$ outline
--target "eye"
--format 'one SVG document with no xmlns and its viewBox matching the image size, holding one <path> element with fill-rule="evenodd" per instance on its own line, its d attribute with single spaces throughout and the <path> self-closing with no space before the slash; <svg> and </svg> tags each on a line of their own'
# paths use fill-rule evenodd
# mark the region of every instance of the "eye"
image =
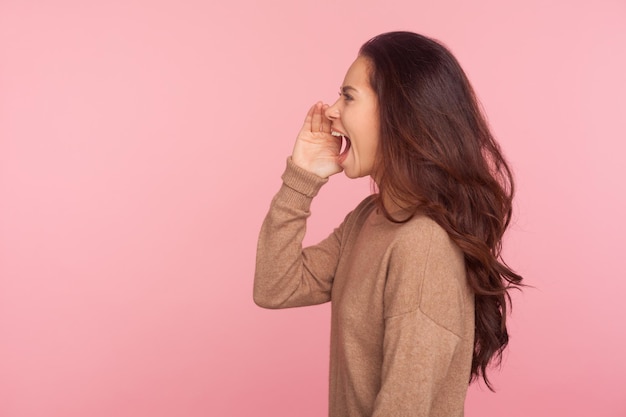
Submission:
<svg viewBox="0 0 626 417">
<path fill-rule="evenodd" d="M 343 97 L 345 101 L 352 101 L 353 99 L 353 98 L 350 94 L 343 92 L 338 92 L 339 96 Z"/>
</svg>

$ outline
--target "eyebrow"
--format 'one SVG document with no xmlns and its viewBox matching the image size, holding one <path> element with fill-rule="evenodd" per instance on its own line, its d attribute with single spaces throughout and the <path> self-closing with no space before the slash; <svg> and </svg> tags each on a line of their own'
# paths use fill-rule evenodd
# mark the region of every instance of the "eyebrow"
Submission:
<svg viewBox="0 0 626 417">
<path fill-rule="evenodd" d="M 340 87 L 340 91 L 343 93 L 345 93 L 349 91 L 357 92 L 359 91 L 355 88 L 351 86 L 347 85 L 348 86 L 344 86 Z"/>
</svg>

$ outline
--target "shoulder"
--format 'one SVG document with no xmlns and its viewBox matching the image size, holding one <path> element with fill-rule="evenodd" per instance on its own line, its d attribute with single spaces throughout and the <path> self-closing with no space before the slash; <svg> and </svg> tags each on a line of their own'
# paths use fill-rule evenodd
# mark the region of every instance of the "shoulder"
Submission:
<svg viewBox="0 0 626 417">
<path fill-rule="evenodd" d="M 398 225 L 391 247 L 391 252 L 394 262 L 406 263 L 410 264 L 415 263 L 419 263 L 424 267 L 431 267 L 444 264 L 457 263 L 462 263 L 463 258 L 462 253 L 458 247 L 452 240 L 446 231 L 437 222 L 426 216 L 422 215 L 418 215 L 406 222 Z"/>
<path fill-rule="evenodd" d="M 419 260 L 428 261 L 431 266 L 442 264 L 458 263 L 463 261 L 462 252 L 452 240 L 446 231 L 436 222 L 430 218 L 424 215 L 418 215 L 402 225 L 397 232 L 393 244 L 394 251 L 398 256 L 412 260 Z"/>
</svg>

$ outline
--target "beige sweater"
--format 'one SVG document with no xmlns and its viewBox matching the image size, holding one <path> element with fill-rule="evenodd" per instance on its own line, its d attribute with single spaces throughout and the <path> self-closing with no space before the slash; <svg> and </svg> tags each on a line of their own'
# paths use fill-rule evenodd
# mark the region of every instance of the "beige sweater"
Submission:
<svg viewBox="0 0 626 417">
<path fill-rule="evenodd" d="M 326 181 L 296 166 L 289 159 L 282 186 L 274 198 L 260 233 L 254 287 L 254 300 L 260 307 L 283 308 L 318 304 L 332 300 L 329 417 L 433 416 L 463 417 L 464 401 L 469 381 L 473 347 L 474 325 L 474 298 L 467 284 L 463 256 L 444 230 L 428 217 L 418 216 L 403 224 L 392 223 L 379 213 L 371 196 L 365 199 L 330 236 L 317 245 L 303 249 L 301 244 L 312 199 Z"/>
</svg>

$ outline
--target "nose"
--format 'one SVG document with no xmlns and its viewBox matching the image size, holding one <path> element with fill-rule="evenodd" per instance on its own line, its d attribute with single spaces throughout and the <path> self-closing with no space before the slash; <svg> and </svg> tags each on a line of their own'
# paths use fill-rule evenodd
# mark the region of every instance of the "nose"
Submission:
<svg viewBox="0 0 626 417">
<path fill-rule="evenodd" d="M 339 118 L 340 117 L 340 113 L 338 104 L 339 100 L 338 99 L 335 103 L 326 109 L 325 114 L 326 117 L 331 120 L 335 120 Z"/>
</svg>

